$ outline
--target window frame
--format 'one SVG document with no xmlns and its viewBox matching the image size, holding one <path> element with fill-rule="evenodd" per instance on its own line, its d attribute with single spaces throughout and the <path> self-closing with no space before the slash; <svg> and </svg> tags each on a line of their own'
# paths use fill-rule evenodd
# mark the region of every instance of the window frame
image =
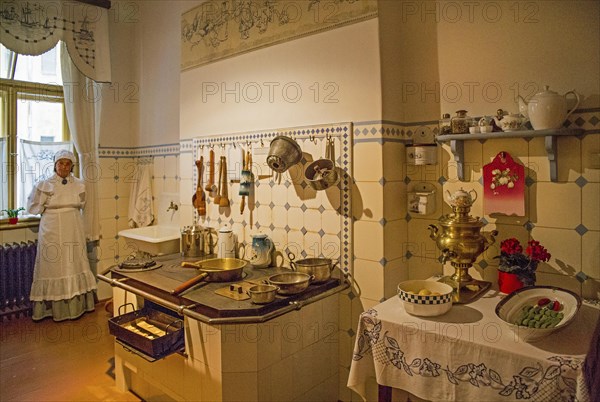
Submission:
<svg viewBox="0 0 600 402">
<path fill-rule="evenodd" d="M 18 140 L 17 135 L 17 110 L 19 99 L 58 103 L 63 104 L 63 124 L 62 141 L 71 141 L 64 103 L 64 99 L 63 86 L 59 85 L 30 82 L 0 78 L 0 90 L 3 94 L 4 100 L 3 105 L 5 110 L 0 111 L 6 116 L 5 125 L 1 130 L 6 133 L 6 154 L 3 155 L 6 161 L 8 208 L 14 209 L 19 206 L 15 206 L 16 182 L 16 161 Z M 9 219 L 2 217 L 1 222 L 3 223 Z M 28 217 L 32 219 L 36 220 L 40 217 Z"/>
</svg>

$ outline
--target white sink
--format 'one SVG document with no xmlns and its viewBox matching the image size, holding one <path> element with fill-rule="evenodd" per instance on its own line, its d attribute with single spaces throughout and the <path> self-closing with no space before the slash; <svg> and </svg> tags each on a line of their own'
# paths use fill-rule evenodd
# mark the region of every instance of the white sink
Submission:
<svg viewBox="0 0 600 402">
<path fill-rule="evenodd" d="M 142 251 L 154 255 L 160 255 L 178 253 L 180 250 L 180 229 L 176 227 L 158 225 L 122 230 L 118 234 L 124 238 L 129 246 L 135 251 Z"/>
</svg>

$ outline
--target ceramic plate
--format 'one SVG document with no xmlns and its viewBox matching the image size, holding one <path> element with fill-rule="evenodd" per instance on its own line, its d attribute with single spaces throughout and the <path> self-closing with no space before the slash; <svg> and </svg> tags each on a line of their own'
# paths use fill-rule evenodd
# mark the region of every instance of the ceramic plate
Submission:
<svg viewBox="0 0 600 402">
<path fill-rule="evenodd" d="M 553 286 L 533 286 L 520 289 L 512 293 L 499 302 L 495 309 L 496 314 L 513 332 L 518 338 L 524 341 L 534 341 L 547 336 L 565 327 L 573 320 L 581 305 L 581 298 L 573 292 Z M 556 300 L 560 302 L 563 306 L 562 312 L 564 316 L 560 323 L 552 328 L 533 328 L 515 325 L 514 322 L 521 313 L 524 306 L 531 305 L 536 305 L 538 301 L 543 298 L 547 298 L 552 301 Z"/>
</svg>

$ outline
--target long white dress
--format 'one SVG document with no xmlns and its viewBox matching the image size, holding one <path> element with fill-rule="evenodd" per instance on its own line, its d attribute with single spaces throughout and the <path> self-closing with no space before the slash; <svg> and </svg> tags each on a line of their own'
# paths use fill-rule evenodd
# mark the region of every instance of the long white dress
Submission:
<svg viewBox="0 0 600 402">
<path fill-rule="evenodd" d="M 55 174 L 53 176 L 36 184 L 28 198 L 28 212 L 34 214 L 42 214 L 39 227 L 37 252 L 30 298 L 33 303 L 33 319 L 37 320 L 52 316 L 55 321 L 77 318 L 86 312 L 94 310 L 94 297 L 97 285 L 88 260 L 82 210 L 85 204 L 85 187 L 83 181 L 71 175 L 67 176 L 67 184 L 62 184 L 62 178 Z"/>
</svg>

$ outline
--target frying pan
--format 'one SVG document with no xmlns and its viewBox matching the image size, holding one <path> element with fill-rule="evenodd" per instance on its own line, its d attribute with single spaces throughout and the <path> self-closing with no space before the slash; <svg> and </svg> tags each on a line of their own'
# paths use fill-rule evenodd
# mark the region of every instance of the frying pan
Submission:
<svg viewBox="0 0 600 402">
<path fill-rule="evenodd" d="M 213 258 L 215 259 L 202 260 L 195 263 L 191 262 L 182 262 L 182 267 L 196 268 L 201 274 L 188 280 L 175 288 L 170 294 L 178 295 L 204 280 L 211 282 L 229 282 L 241 280 L 244 268 L 248 263 L 243 260 L 235 258 Z"/>
</svg>

